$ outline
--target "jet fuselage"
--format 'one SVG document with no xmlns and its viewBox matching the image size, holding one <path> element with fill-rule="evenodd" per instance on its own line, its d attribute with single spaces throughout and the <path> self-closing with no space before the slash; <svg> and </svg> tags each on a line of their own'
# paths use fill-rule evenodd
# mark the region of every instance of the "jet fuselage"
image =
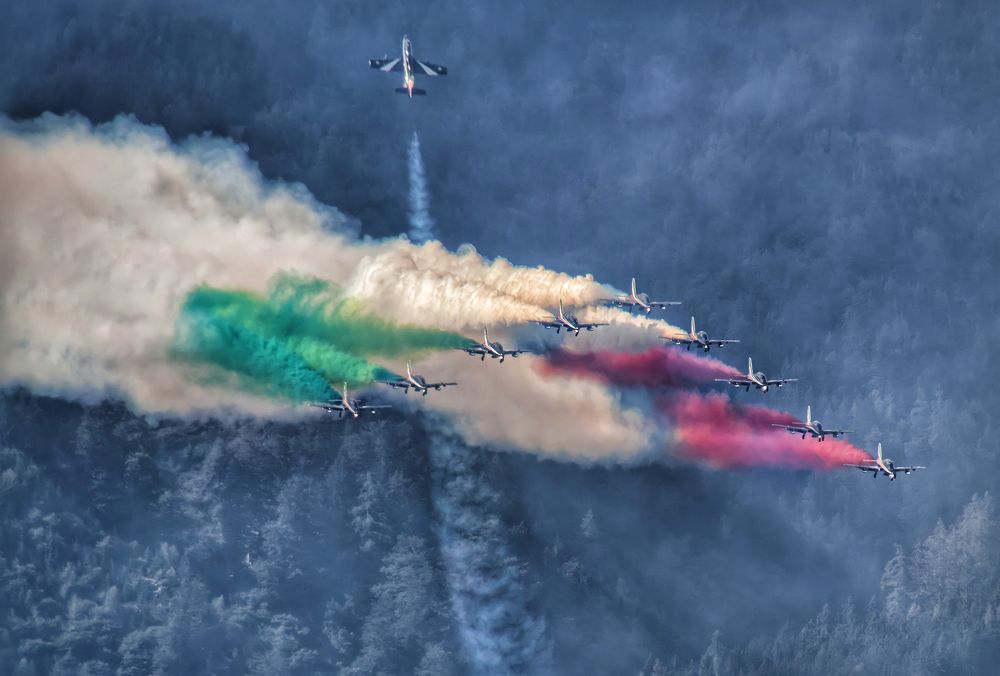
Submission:
<svg viewBox="0 0 1000 676">
<path fill-rule="evenodd" d="M 404 36 L 402 42 L 402 62 L 404 77 L 404 85 L 408 91 L 408 95 L 412 98 L 414 85 L 415 81 L 411 66 L 411 62 L 412 52 L 411 43 L 407 36 Z"/>
</svg>

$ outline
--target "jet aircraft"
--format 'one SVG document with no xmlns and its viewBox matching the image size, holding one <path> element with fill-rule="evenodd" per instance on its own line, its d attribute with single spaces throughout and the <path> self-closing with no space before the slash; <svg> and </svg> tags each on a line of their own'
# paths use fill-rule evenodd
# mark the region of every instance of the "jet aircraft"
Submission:
<svg viewBox="0 0 1000 676">
<path fill-rule="evenodd" d="M 345 412 L 355 418 L 359 417 L 362 411 L 388 408 L 392 407 L 388 405 L 373 405 L 364 403 L 362 399 L 351 399 L 349 396 L 346 381 L 343 387 L 343 395 L 341 399 L 333 399 L 324 403 L 313 403 L 309 406 L 320 408 L 330 413 L 337 413 L 339 418 L 343 417 Z"/>
<path fill-rule="evenodd" d="M 692 315 L 691 320 L 691 329 L 686 338 L 668 338 L 676 345 L 684 345 L 689 351 L 692 345 L 704 350 L 707 354 L 713 345 L 722 348 L 725 344 L 737 343 L 741 341 L 734 339 L 709 339 L 705 331 L 696 331 L 695 319 Z"/>
<path fill-rule="evenodd" d="M 411 99 L 415 95 L 423 96 L 427 94 L 425 90 L 415 87 L 415 75 L 440 76 L 447 75 L 447 67 L 420 61 L 413 57 L 411 41 L 404 35 L 402 42 L 402 56 L 392 59 L 369 59 L 370 67 L 385 72 L 403 72 L 403 86 L 395 89 L 396 93 L 407 93 Z"/>
<path fill-rule="evenodd" d="M 881 443 L 878 443 L 877 456 L 872 462 L 864 464 L 845 464 L 844 467 L 850 467 L 873 472 L 873 477 L 877 477 L 880 472 L 885 475 L 890 477 L 890 481 L 894 480 L 898 472 L 902 472 L 908 475 L 914 471 L 927 468 L 923 466 L 896 466 L 892 460 L 887 458 L 883 458 Z"/>
<path fill-rule="evenodd" d="M 439 390 L 449 386 L 458 386 L 457 382 L 446 382 L 428 383 L 423 376 L 412 374 L 410 363 L 407 361 L 406 370 L 406 377 L 395 380 L 382 380 L 377 382 L 387 385 L 392 388 L 403 388 L 406 395 L 411 388 L 425 396 L 430 389 Z"/>
<path fill-rule="evenodd" d="M 827 435 L 837 438 L 851 432 L 850 430 L 844 430 L 828 429 L 824 427 L 820 421 L 811 419 L 811 406 L 807 406 L 807 414 L 806 421 L 800 424 L 786 425 L 772 423 L 772 426 L 784 429 L 793 434 L 800 434 L 804 440 L 807 434 L 814 438 L 817 438 L 820 442 L 824 441 Z"/>
<path fill-rule="evenodd" d="M 578 336 L 581 330 L 591 331 L 596 327 L 609 325 L 606 323 L 582 323 L 574 315 L 565 315 L 562 302 L 560 299 L 558 314 L 550 320 L 531 320 L 535 323 L 546 328 L 555 328 L 557 334 L 564 329 Z"/>
<path fill-rule="evenodd" d="M 627 295 L 622 295 L 612 299 L 608 299 L 604 302 L 609 306 L 626 308 L 631 312 L 635 310 L 639 310 L 644 312 L 649 316 L 653 309 L 664 308 L 674 305 L 680 305 L 679 301 L 651 301 L 646 293 L 637 293 L 636 278 L 631 278 L 631 292 Z"/>
<path fill-rule="evenodd" d="M 797 382 L 797 379 L 768 379 L 763 372 L 754 372 L 752 362 L 752 358 L 748 358 L 748 371 L 746 375 L 737 378 L 725 379 L 724 378 L 714 379 L 718 382 L 725 382 L 737 387 L 744 387 L 748 393 L 752 385 L 766 394 L 771 386 L 780 387 L 787 383 L 793 382 Z"/>
<path fill-rule="evenodd" d="M 506 350 L 500 342 L 491 342 L 488 337 L 488 330 L 484 326 L 483 342 L 476 344 L 472 344 L 468 346 L 455 348 L 466 352 L 471 355 L 480 356 L 483 362 L 488 355 L 494 359 L 499 358 L 501 364 L 504 362 L 506 356 L 517 357 L 521 354 L 526 353 L 530 353 L 530 350 Z"/>
</svg>

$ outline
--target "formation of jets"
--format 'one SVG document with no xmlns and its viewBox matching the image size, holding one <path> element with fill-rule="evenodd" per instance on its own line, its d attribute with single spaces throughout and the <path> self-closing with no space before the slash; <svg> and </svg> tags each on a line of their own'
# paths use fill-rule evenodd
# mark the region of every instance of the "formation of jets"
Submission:
<svg viewBox="0 0 1000 676">
<path fill-rule="evenodd" d="M 410 97 L 427 95 L 426 91 L 415 86 L 415 76 L 434 77 L 448 75 L 447 67 L 419 60 L 414 57 L 411 40 L 405 34 L 402 40 L 400 56 L 369 59 L 369 66 L 382 72 L 403 73 L 403 86 L 394 90 L 399 93 L 405 93 Z M 602 300 L 604 305 L 643 313 L 648 317 L 654 310 L 679 305 L 678 301 L 651 300 L 647 294 L 638 292 L 636 280 L 633 276 L 631 280 L 630 292 Z M 794 378 L 769 379 L 763 372 L 754 371 L 752 359 L 748 358 L 747 374 L 731 378 L 721 378 L 715 380 L 749 392 L 752 387 L 766 394 L 773 387 L 779 388 L 798 380 Z M 549 318 L 531 321 L 546 329 L 553 328 L 557 334 L 565 331 L 578 337 L 581 331 L 590 331 L 608 324 L 582 322 L 574 315 L 565 313 L 561 299 L 558 304 L 558 311 Z M 501 343 L 489 339 L 488 330 L 484 327 L 482 342 L 473 342 L 458 349 L 483 361 L 488 357 L 503 363 L 508 356 L 515 357 L 532 351 L 520 349 L 506 350 Z M 772 424 L 777 428 L 822 442 L 828 436 L 839 438 L 850 431 L 825 428 L 820 421 L 812 419 L 811 406 L 807 406 L 806 421 L 789 425 Z M 705 331 L 697 331 L 693 315 L 687 336 L 664 338 L 670 342 L 690 350 L 692 346 L 707 353 L 714 347 L 720 348 L 740 341 L 736 339 L 710 338 Z M 458 384 L 453 382 L 430 383 L 422 376 L 413 374 L 407 361 L 406 376 L 378 382 L 394 389 L 403 389 L 407 395 L 411 388 L 425 396 L 430 389 L 438 390 Z M 385 405 L 369 405 L 360 400 L 349 398 L 345 382 L 343 398 L 313 405 L 343 417 L 345 411 L 357 419 L 361 411 L 389 407 Z M 883 459 L 881 444 L 878 444 L 877 456 L 871 463 L 845 465 L 874 473 L 876 477 L 881 473 L 895 479 L 897 472 L 908 474 L 923 467 L 896 467 L 891 459 Z"/>
</svg>

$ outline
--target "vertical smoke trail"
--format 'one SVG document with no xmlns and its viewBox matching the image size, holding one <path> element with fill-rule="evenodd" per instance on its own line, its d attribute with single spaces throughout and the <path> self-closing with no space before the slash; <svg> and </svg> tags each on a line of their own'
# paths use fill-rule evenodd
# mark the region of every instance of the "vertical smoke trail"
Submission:
<svg viewBox="0 0 1000 676">
<path fill-rule="evenodd" d="M 439 531 L 452 605 L 467 658 L 477 673 L 490 674 L 543 673 L 548 659 L 544 621 L 531 616 L 527 606 L 526 593 L 518 577 L 516 562 L 505 543 L 502 524 L 496 514 L 499 495 L 483 481 L 478 452 L 442 434 L 432 433 L 430 453 L 434 476 L 433 499 L 439 522 Z"/>
<path fill-rule="evenodd" d="M 409 239 L 418 244 L 434 239 L 433 226 L 434 224 L 429 211 L 429 197 L 418 135 L 414 132 L 408 151 L 409 179 L 409 216 L 410 224 Z"/>
</svg>

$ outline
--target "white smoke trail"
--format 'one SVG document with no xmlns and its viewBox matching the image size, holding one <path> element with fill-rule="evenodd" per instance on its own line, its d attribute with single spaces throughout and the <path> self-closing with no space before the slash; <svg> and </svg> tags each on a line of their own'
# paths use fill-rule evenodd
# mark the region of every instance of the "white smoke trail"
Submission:
<svg viewBox="0 0 1000 676">
<path fill-rule="evenodd" d="M 409 187 L 409 218 L 410 224 L 409 239 L 415 243 L 422 243 L 434 238 L 434 223 L 430 214 L 429 201 L 429 195 L 418 135 L 415 131 L 408 149 Z"/>
<path fill-rule="evenodd" d="M 519 578 L 517 565 L 507 546 L 502 525 L 497 514 L 499 496 L 484 480 L 475 449 L 465 447 L 439 434 L 431 434 L 430 450 L 434 476 L 433 500 L 439 521 L 439 533 L 453 610 L 455 614 L 463 647 L 471 664 L 479 674 L 546 673 L 549 659 L 544 620 L 533 617 L 528 608 L 525 590 Z"/>
<path fill-rule="evenodd" d="M 39 391 L 80 398 L 119 397 L 146 412 L 289 414 L 287 409 L 249 395 L 203 384 L 169 355 L 178 312 L 186 294 L 201 284 L 263 292 L 272 275 L 290 270 L 331 280 L 388 319 L 477 334 L 483 325 L 508 325 L 545 315 L 561 298 L 568 304 L 586 303 L 609 292 L 589 277 L 574 277 L 541 268 L 517 267 L 502 259 L 487 261 L 469 247 L 453 255 L 433 241 L 418 247 L 402 239 L 379 242 L 359 241 L 345 229 L 342 214 L 315 201 L 302 187 L 265 181 L 240 147 L 223 140 L 199 138 L 174 146 L 162 131 L 123 117 L 95 128 L 82 119 L 47 116 L 30 123 L 0 122 L 0 386 L 19 383 Z M 472 439 L 573 457 L 629 458 L 642 451 L 648 437 L 637 412 L 622 409 L 606 389 L 578 383 L 544 384 L 532 369 L 480 371 L 465 373 L 472 366 L 485 366 L 456 353 L 431 364 L 444 377 L 457 370 L 464 384 L 460 397 L 434 399 Z"/>
</svg>

